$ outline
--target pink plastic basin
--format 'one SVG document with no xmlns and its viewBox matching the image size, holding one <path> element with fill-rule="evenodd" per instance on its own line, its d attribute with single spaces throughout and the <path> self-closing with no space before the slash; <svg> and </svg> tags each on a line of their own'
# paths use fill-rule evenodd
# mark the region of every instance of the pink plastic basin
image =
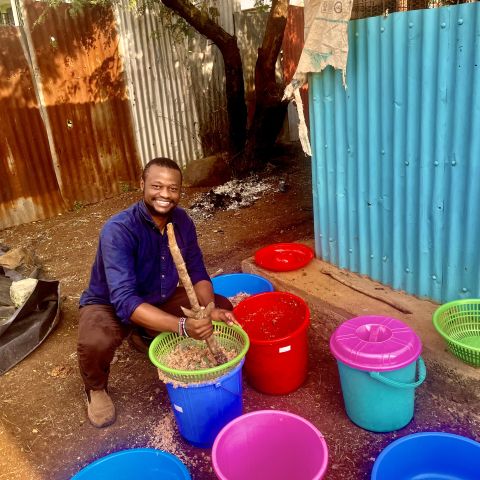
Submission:
<svg viewBox="0 0 480 480">
<path fill-rule="evenodd" d="M 327 445 L 322 435 L 313 424 L 301 417 L 287 412 L 275 410 L 262 410 L 246 414 L 239 417 L 227 424 L 216 437 L 212 450 L 212 460 L 215 473 L 220 480 L 244 480 L 248 479 L 277 480 L 318 480 L 324 478 L 327 469 L 328 459 L 328 452 Z"/>
</svg>

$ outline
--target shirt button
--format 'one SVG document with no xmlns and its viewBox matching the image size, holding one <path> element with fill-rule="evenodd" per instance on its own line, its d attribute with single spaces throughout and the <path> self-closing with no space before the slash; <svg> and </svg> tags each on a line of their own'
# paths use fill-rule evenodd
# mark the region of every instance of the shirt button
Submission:
<svg viewBox="0 0 480 480">
<path fill-rule="evenodd" d="M 165 298 L 165 294 L 160 295 L 163 297 L 161 298 Z"/>
<path fill-rule="evenodd" d="M 161 256 L 161 259 L 164 260 L 166 258 L 163 256 Z"/>
<path fill-rule="evenodd" d="M 161 278 L 165 278 L 165 274 L 164 276 L 162 273 Z"/>
</svg>

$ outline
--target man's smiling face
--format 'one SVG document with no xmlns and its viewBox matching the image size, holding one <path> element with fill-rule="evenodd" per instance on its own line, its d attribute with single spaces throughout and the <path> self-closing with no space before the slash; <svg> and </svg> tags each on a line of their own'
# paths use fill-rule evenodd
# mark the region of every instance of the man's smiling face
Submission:
<svg viewBox="0 0 480 480">
<path fill-rule="evenodd" d="M 141 180 L 141 188 L 143 192 L 143 199 L 152 216 L 158 220 L 166 218 L 179 202 L 181 194 L 181 173 L 177 170 L 161 166 L 153 165 L 146 171 L 145 180 Z"/>
</svg>

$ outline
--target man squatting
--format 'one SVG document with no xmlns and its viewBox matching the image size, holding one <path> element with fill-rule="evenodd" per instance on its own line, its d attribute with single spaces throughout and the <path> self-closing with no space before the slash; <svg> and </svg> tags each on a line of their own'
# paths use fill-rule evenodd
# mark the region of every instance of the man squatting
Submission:
<svg viewBox="0 0 480 480">
<path fill-rule="evenodd" d="M 144 167 L 140 184 L 143 198 L 125 210 L 111 217 L 102 228 L 88 286 L 80 298 L 78 342 L 78 359 L 87 399 L 87 412 L 90 422 L 97 427 L 106 427 L 116 420 L 115 406 L 108 392 L 108 381 L 111 363 L 116 350 L 127 336 L 130 343 L 146 351 L 150 339 L 159 332 L 174 332 L 187 335 L 195 339 L 204 340 L 213 333 L 212 321 L 223 321 L 230 325 L 236 321 L 232 311 L 232 305 L 228 299 L 214 293 L 198 242 L 195 225 L 184 209 L 178 206 L 182 187 L 182 171 L 175 162 L 167 158 L 155 158 Z M 173 225 L 176 239 L 201 306 L 214 302 L 215 306 L 208 319 L 185 318 L 180 306 L 188 307 L 189 303 L 185 288 L 178 286 L 179 276 L 168 246 L 166 226 L 170 221 Z"/>
</svg>

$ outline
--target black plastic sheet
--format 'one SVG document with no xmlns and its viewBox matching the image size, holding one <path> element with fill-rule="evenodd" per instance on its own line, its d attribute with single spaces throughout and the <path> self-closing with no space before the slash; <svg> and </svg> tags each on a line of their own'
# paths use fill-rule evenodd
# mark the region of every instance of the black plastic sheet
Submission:
<svg viewBox="0 0 480 480">
<path fill-rule="evenodd" d="M 0 295 L 0 375 L 9 370 L 31 353 L 43 342 L 56 326 L 59 320 L 60 302 L 59 281 L 38 280 L 36 287 L 23 304 L 16 310 L 6 293 L 12 280 L 0 273 Z M 13 310 L 13 315 L 9 315 Z"/>
</svg>

